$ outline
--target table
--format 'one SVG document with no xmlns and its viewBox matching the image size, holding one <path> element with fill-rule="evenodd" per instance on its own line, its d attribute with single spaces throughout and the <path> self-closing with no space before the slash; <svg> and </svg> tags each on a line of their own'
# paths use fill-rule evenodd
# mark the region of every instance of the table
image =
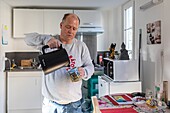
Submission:
<svg viewBox="0 0 170 113">
<path fill-rule="evenodd" d="M 132 94 L 126 93 L 122 94 L 118 94 L 106 95 L 97 99 L 98 105 L 99 103 L 99 108 L 101 112 L 102 113 L 120 113 L 125 112 L 129 113 L 152 112 L 159 113 L 163 113 L 165 112 L 165 108 L 167 113 L 170 113 L 170 109 L 167 109 L 166 108 L 166 104 L 162 101 L 159 101 L 153 98 L 149 99 L 144 98 L 146 97 L 141 97 L 137 96 L 137 98 L 132 96 Z M 153 104 L 154 101 L 155 105 L 151 105 Z M 152 106 L 154 107 L 151 107 Z"/>
</svg>

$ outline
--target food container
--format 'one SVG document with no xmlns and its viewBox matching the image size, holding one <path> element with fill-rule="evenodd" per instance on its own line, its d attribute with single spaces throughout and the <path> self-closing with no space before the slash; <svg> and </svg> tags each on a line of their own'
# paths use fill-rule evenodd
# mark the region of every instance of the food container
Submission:
<svg viewBox="0 0 170 113">
<path fill-rule="evenodd" d="M 31 67 L 32 61 L 32 59 L 28 59 L 30 60 L 21 60 L 21 66 L 24 67 Z"/>
</svg>

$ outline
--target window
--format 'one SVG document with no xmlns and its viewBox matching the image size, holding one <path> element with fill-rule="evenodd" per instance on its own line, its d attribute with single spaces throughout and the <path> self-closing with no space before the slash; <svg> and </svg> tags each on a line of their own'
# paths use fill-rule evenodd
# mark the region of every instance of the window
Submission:
<svg viewBox="0 0 170 113">
<path fill-rule="evenodd" d="M 133 39 L 134 35 L 133 36 L 134 32 L 134 28 L 133 30 L 134 23 L 133 25 L 134 19 L 134 13 L 133 0 L 129 1 L 128 3 L 124 4 L 123 9 L 123 15 L 124 13 L 123 17 L 124 21 L 123 22 L 123 30 L 124 34 L 123 36 L 123 40 L 126 46 L 126 48 L 128 51 L 130 59 L 132 59 L 134 55 L 132 54 L 134 53 L 133 50 L 134 45 L 133 47 L 134 37 Z"/>
</svg>

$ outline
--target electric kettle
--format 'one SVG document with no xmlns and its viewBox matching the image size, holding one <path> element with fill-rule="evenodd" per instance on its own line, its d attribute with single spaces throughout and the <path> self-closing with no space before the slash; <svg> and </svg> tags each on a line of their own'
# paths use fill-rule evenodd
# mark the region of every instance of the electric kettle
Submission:
<svg viewBox="0 0 170 113">
<path fill-rule="evenodd" d="M 48 47 L 50 46 L 46 45 L 42 47 L 42 54 L 38 56 L 39 61 L 41 65 L 43 71 L 45 75 L 50 73 L 60 68 L 65 66 L 65 67 L 69 66 L 70 62 L 68 55 L 65 49 L 61 47 L 63 46 L 61 44 L 58 50 L 53 50 L 55 51 L 45 53 L 45 49 L 50 48 Z"/>
</svg>

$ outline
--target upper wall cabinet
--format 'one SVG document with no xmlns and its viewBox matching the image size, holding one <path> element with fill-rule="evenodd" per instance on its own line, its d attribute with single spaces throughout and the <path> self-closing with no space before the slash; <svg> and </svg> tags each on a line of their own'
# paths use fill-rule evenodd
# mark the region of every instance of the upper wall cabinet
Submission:
<svg viewBox="0 0 170 113">
<path fill-rule="evenodd" d="M 25 33 L 35 32 L 42 33 L 43 33 L 43 11 L 39 9 L 13 9 L 13 37 L 16 38 L 23 38 Z"/>
<path fill-rule="evenodd" d="M 90 25 L 88 24 L 96 26 L 101 26 L 102 24 L 101 20 L 102 16 L 100 11 L 94 10 L 74 10 L 74 13 L 78 15 L 80 19 L 80 26 L 85 25 Z"/>
<path fill-rule="evenodd" d="M 22 38 L 26 37 L 23 35 L 27 33 L 36 32 L 42 34 L 49 34 L 53 35 L 55 34 L 59 34 L 60 30 L 60 23 L 62 18 L 65 13 L 70 13 L 74 11 L 72 10 L 62 10 L 42 9 L 13 9 L 13 37 L 16 38 Z"/>
<path fill-rule="evenodd" d="M 16 38 L 23 38 L 25 37 L 24 34 L 29 33 L 36 32 L 42 34 L 48 34 L 52 35 L 59 34 L 60 32 L 60 23 L 65 13 L 73 13 L 73 10 L 69 9 L 64 10 L 58 9 L 20 9 L 14 8 L 13 11 L 13 37 Z M 74 10 L 74 13 L 78 15 L 80 19 L 80 25 L 88 25 L 101 26 L 101 14 L 99 11 L 95 10 Z"/>
<path fill-rule="evenodd" d="M 73 10 L 53 10 L 49 9 L 49 10 L 47 9 L 45 10 L 44 11 L 44 33 L 47 34 L 52 34 L 52 35 L 56 34 L 60 34 L 60 23 L 62 19 L 64 14 L 67 13 L 73 13 Z"/>
</svg>

